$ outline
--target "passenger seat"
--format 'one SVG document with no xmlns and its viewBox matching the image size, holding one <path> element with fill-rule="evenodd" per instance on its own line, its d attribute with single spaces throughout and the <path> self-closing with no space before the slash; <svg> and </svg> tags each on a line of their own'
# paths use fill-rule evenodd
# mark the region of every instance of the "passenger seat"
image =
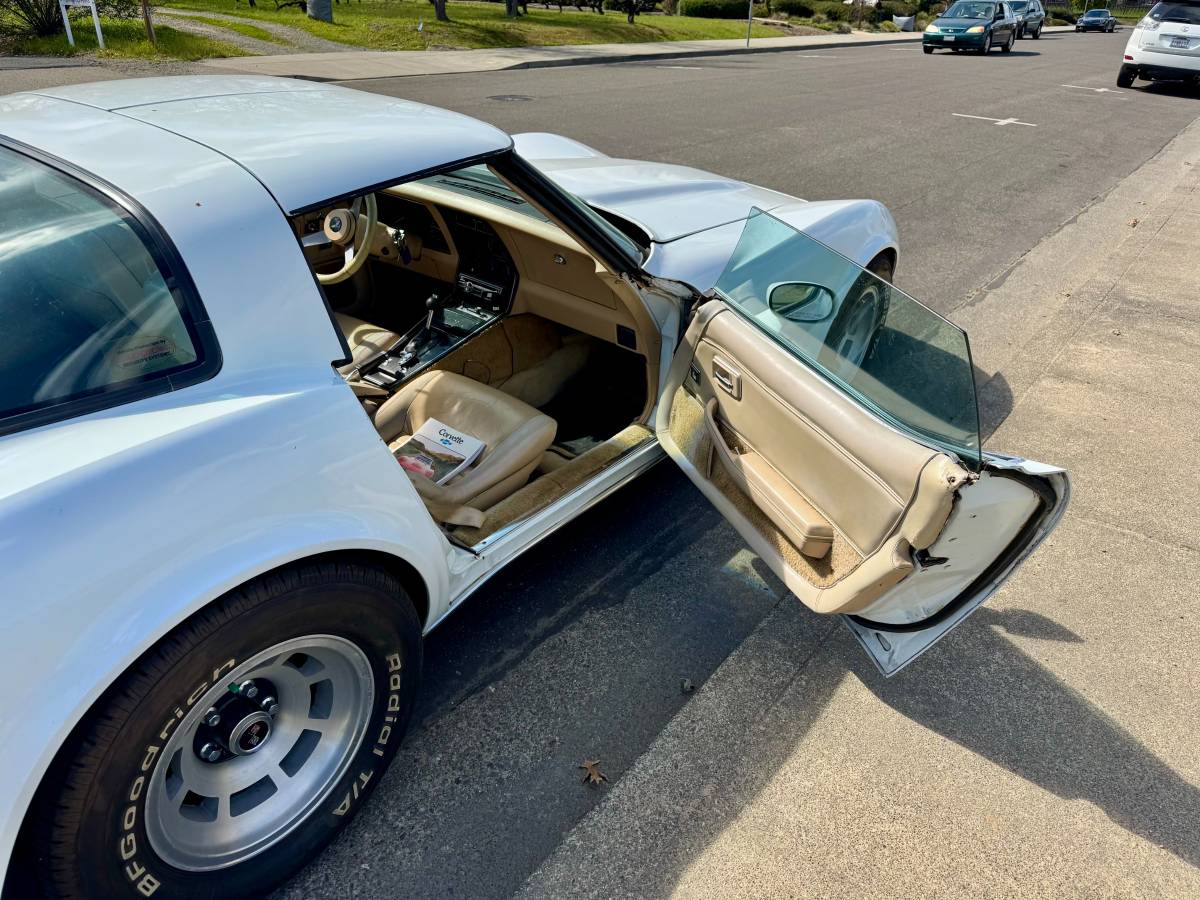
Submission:
<svg viewBox="0 0 1200 900">
<path fill-rule="evenodd" d="M 452 372 L 433 370 L 416 377 L 380 406 L 373 416 L 377 431 L 393 450 L 402 444 L 430 418 L 484 441 L 486 446 L 479 461 L 442 487 L 420 476 L 410 476 L 424 499 L 449 506 L 485 510 L 524 486 L 556 436 L 556 421 L 508 394 Z"/>
</svg>

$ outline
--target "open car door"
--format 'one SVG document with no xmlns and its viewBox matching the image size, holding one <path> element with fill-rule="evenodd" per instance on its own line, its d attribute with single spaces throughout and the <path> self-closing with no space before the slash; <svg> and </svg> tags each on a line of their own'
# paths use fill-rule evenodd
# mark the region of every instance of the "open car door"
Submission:
<svg viewBox="0 0 1200 900">
<path fill-rule="evenodd" d="M 672 364 L 654 423 L 662 446 L 798 598 L 816 612 L 841 615 L 885 676 L 899 671 L 983 603 L 1058 523 L 1070 494 L 1066 472 L 1055 467 L 981 451 L 975 386 L 967 336 L 955 325 L 838 253 L 768 214 L 755 210 L 711 298 L 697 309 Z"/>
</svg>

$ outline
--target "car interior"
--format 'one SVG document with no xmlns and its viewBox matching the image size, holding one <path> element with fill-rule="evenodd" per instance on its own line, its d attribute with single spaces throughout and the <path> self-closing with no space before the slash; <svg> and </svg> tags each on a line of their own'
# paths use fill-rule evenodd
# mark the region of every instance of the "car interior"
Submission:
<svg viewBox="0 0 1200 900">
<path fill-rule="evenodd" d="M 476 165 L 379 190 L 342 209 L 320 209 L 294 217 L 293 225 L 351 351 L 351 361 L 341 368 L 383 440 L 395 453 L 430 418 L 485 442 L 478 461 L 441 485 L 420 474 L 409 475 L 431 514 L 455 542 L 471 547 L 558 499 L 652 436 L 647 424 L 658 381 L 659 335 L 639 297 L 542 213 L 485 166 Z M 649 240 L 630 224 L 618 224 L 644 246 Z"/>
</svg>

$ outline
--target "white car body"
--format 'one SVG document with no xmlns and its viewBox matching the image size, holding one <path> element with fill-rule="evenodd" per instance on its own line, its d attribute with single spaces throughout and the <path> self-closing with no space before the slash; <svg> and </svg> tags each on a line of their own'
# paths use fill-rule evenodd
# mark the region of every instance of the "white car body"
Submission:
<svg viewBox="0 0 1200 900">
<path fill-rule="evenodd" d="M 1194 80 L 1200 77 L 1200 4 L 1185 1 L 1181 3 L 1160 3 L 1136 24 L 1124 49 L 1122 71 L 1143 78 L 1157 80 Z M 1183 6 L 1190 10 L 1190 22 L 1158 20 L 1160 7 Z"/>
<path fill-rule="evenodd" d="M 221 369 L 209 379 L 180 390 L 0 435 L 0 678 L 6 686 L 0 706 L 0 874 L 37 786 L 69 733 L 117 677 L 174 627 L 230 589 L 290 562 L 341 551 L 368 554 L 396 572 L 420 606 L 426 632 L 508 560 L 663 457 L 656 442 L 641 448 L 585 486 L 468 552 L 449 543 L 333 367 L 346 353 L 285 214 L 510 146 L 510 137 L 480 122 L 419 105 L 307 82 L 220 77 L 147 79 L 78 86 L 0 98 L 0 140 L 100 179 L 139 206 L 172 240 L 204 304 L 220 347 Z M 645 271 L 702 292 L 713 286 L 752 207 L 768 208 L 861 264 L 897 249 L 896 227 L 885 207 L 871 200 L 806 204 L 778 193 L 678 167 L 614 161 L 563 137 L 518 136 L 517 148 L 552 179 L 596 205 L 635 221 L 654 240 Z M 664 379 L 679 330 L 681 311 L 666 289 L 647 292 L 646 301 L 663 332 Z M 1066 480 L 1058 470 L 1018 461 L 999 463 L 1054 478 L 1059 501 L 1026 553 L 1052 528 L 1066 503 Z M 980 603 L 1018 561 L 989 583 Z M 672 222 L 696 225 L 676 234 Z"/>
</svg>

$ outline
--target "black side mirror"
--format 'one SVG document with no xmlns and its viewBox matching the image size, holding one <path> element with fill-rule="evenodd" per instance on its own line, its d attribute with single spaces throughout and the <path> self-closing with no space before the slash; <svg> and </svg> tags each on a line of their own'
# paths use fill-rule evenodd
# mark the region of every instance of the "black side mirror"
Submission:
<svg viewBox="0 0 1200 900">
<path fill-rule="evenodd" d="M 814 323 L 823 321 L 833 314 L 836 303 L 833 293 L 827 288 L 816 284 L 801 282 L 781 282 L 771 286 L 768 292 L 768 305 L 772 312 L 789 321 L 799 323 Z"/>
</svg>

